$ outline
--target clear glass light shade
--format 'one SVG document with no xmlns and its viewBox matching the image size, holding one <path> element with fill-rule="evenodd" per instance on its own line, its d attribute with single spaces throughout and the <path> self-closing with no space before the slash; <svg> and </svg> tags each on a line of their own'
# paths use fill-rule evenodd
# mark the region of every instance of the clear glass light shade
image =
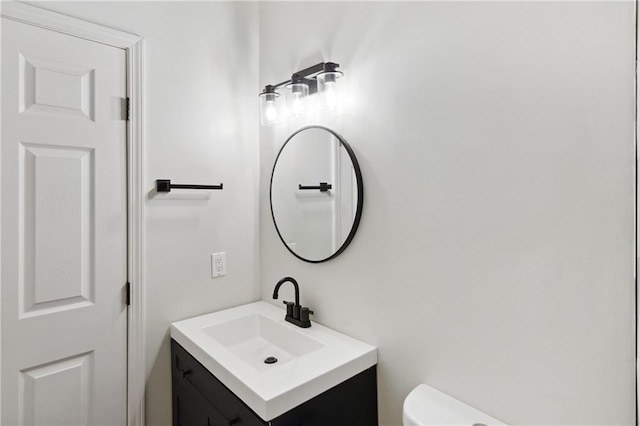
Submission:
<svg viewBox="0 0 640 426">
<path fill-rule="evenodd" d="M 286 96 L 287 98 L 287 104 L 289 113 L 293 116 L 300 116 L 304 114 L 305 110 L 306 99 L 309 93 L 309 88 L 307 84 L 301 83 L 291 83 L 286 86 L 287 90 Z"/>
<path fill-rule="evenodd" d="M 263 93 L 259 95 L 260 101 L 260 108 L 261 124 L 267 126 L 276 124 L 279 115 L 277 99 L 279 95 L 278 93 Z"/>
<path fill-rule="evenodd" d="M 316 78 L 318 83 L 318 91 L 320 95 L 321 104 L 325 109 L 334 110 L 340 109 L 343 105 L 343 99 L 342 72 L 336 71 L 331 71 L 318 74 Z"/>
</svg>

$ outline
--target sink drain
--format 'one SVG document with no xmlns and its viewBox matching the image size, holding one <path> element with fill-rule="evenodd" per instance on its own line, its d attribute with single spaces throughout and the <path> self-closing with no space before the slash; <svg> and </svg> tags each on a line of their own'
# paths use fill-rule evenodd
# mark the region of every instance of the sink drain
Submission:
<svg viewBox="0 0 640 426">
<path fill-rule="evenodd" d="M 278 359 L 272 356 L 268 356 L 264 361 L 264 363 L 269 364 L 273 364 L 277 362 L 278 360 Z"/>
</svg>

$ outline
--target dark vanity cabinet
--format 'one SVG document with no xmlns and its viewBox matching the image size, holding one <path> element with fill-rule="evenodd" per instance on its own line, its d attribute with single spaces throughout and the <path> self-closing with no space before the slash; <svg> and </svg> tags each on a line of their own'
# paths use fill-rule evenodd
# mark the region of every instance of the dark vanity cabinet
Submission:
<svg viewBox="0 0 640 426">
<path fill-rule="evenodd" d="M 263 420 L 173 339 L 171 345 L 172 368 L 173 426 L 262 425 L 278 426 L 283 425 L 325 426 L 329 425 L 360 426 L 377 425 L 377 409 L 376 366 L 372 367 L 339 384 L 270 421 Z"/>
</svg>

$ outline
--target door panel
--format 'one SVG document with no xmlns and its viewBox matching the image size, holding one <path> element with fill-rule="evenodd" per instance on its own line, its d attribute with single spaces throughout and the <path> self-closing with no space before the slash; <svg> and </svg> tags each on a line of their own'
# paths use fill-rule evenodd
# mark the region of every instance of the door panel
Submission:
<svg viewBox="0 0 640 426">
<path fill-rule="evenodd" d="M 28 58 L 19 54 L 20 74 L 20 112 L 26 111 L 68 115 L 94 120 L 94 104 L 95 82 L 94 78 L 95 70 L 90 68 L 80 67 L 67 63 L 63 63 L 34 57 Z"/>
<path fill-rule="evenodd" d="M 24 414 L 23 420 L 24 424 L 35 425 L 82 425 L 90 423 L 89 401 L 87 397 L 88 391 L 92 386 L 91 368 L 92 355 L 89 353 L 31 368 L 21 372 L 19 403 L 21 410 Z"/>
<path fill-rule="evenodd" d="M 123 50 L 2 18 L 2 138 L 0 150 L 1 202 L 1 233 L 2 239 L 0 264 L 1 316 L 1 372 L 2 424 L 122 425 L 126 423 L 126 350 L 127 312 L 124 295 L 126 279 L 126 125 L 120 108 L 126 95 L 126 56 Z"/>
<path fill-rule="evenodd" d="M 22 222 L 19 239 L 23 248 L 23 267 L 19 274 L 19 285 L 23 303 L 21 317 L 46 314 L 94 303 L 94 289 L 92 248 L 94 244 L 92 233 L 94 216 L 91 199 L 94 195 L 92 175 L 94 171 L 93 149 L 51 146 L 36 146 L 28 144 L 20 144 L 21 169 L 19 191 L 21 212 L 19 218 Z"/>
</svg>

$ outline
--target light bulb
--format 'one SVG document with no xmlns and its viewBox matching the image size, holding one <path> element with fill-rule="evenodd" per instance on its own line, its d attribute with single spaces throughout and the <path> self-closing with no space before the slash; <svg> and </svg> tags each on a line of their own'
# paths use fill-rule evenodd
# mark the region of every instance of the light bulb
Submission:
<svg viewBox="0 0 640 426">
<path fill-rule="evenodd" d="M 268 101 L 264 111 L 266 121 L 271 124 L 276 122 L 277 116 L 277 111 L 275 106 L 275 102 L 271 101 Z"/>
<path fill-rule="evenodd" d="M 292 116 L 296 117 L 301 116 L 305 113 L 305 99 L 309 92 L 309 86 L 305 83 L 301 83 L 295 82 L 287 85 L 286 88 L 288 89 L 287 94 L 287 101 L 289 112 Z"/>
<path fill-rule="evenodd" d="M 263 92 L 259 95 L 260 101 L 260 112 L 261 124 L 267 126 L 275 124 L 278 116 L 278 108 L 276 99 L 279 95 L 275 92 L 273 86 L 267 86 Z"/>
<path fill-rule="evenodd" d="M 318 90 L 321 94 L 324 107 L 329 110 L 336 110 L 341 108 L 342 104 L 342 85 L 341 81 L 342 73 L 339 71 L 332 70 L 334 71 L 326 71 L 317 75 L 318 86 Z"/>
<path fill-rule="evenodd" d="M 326 82 L 324 87 L 324 91 L 325 101 L 327 108 L 333 110 L 338 106 L 338 97 L 336 93 L 335 82 Z"/>
<path fill-rule="evenodd" d="M 304 109 L 303 106 L 301 93 L 293 93 L 292 110 L 292 115 L 297 116 L 301 115 Z"/>
</svg>

